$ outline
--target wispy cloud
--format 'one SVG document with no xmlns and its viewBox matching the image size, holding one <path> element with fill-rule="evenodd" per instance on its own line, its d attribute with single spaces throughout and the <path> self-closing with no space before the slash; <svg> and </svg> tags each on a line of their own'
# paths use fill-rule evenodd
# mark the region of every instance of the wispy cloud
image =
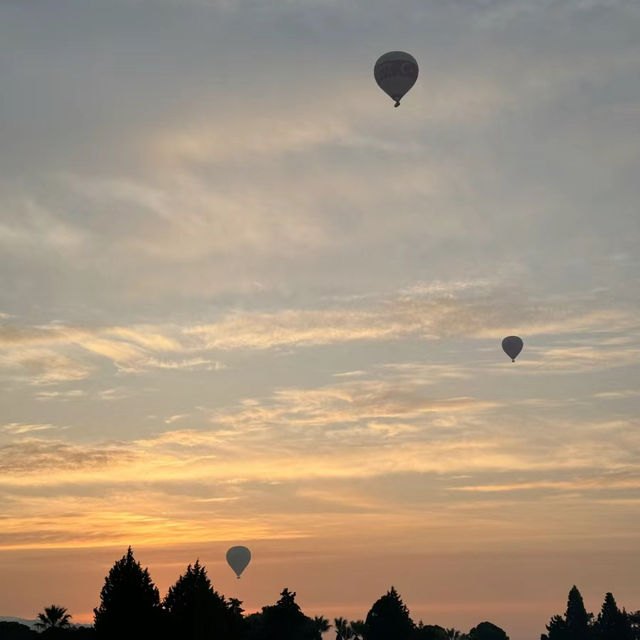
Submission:
<svg viewBox="0 0 640 640">
<path fill-rule="evenodd" d="M 414 337 L 433 339 L 457 337 L 484 339 L 488 338 L 499 339 L 511 333 L 515 326 L 523 336 L 622 331 L 637 327 L 635 315 L 629 310 L 587 310 L 578 306 L 571 311 L 541 307 L 539 303 L 524 304 L 515 309 L 499 300 L 501 294 L 497 291 L 490 296 L 462 298 L 450 294 L 439 296 L 407 295 L 381 300 L 374 307 L 350 309 L 289 310 L 273 313 L 256 313 L 238 312 L 215 324 L 195 326 L 187 331 L 201 339 L 207 348 L 228 349 L 262 349 L 284 346 L 329 344 L 361 340 L 380 341 Z"/>
<path fill-rule="evenodd" d="M 633 419 L 587 421 L 530 414 L 506 413 L 504 404 L 493 400 L 459 396 L 434 397 L 431 381 L 409 383 L 406 379 L 385 377 L 378 379 L 347 379 L 339 384 L 311 389 L 281 388 L 268 397 L 247 399 L 236 406 L 198 411 L 188 429 L 176 429 L 145 438 L 114 444 L 79 445 L 61 441 L 19 440 L 2 448 L 5 483 L 36 484 L 43 469 L 47 471 L 51 482 L 130 482 L 142 477 L 150 481 L 187 481 L 191 479 L 289 481 L 299 478 L 361 478 L 400 473 L 457 473 L 484 470 L 622 469 L 630 464 L 640 444 Z M 184 412 L 169 415 L 163 422 L 173 425 L 188 415 Z"/>
<path fill-rule="evenodd" d="M 1 429 L 7 433 L 14 435 L 20 435 L 37 432 L 53 430 L 57 428 L 50 424 L 33 424 L 12 423 L 1 426 Z"/>
<path fill-rule="evenodd" d="M 31 385 L 51 385 L 66 382 L 72 382 L 82 380 L 90 376 L 94 369 L 92 365 L 79 358 L 74 358 L 59 352 L 53 348 L 29 347 L 18 347 L 3 350 L 0 354 L 0 373 L 3 369 L 14 379 L 20 379 Z"/>
<path fill-rule="evenodd" d="M 85 397 L 87 394 L 83 389 L 72 389 L 71 390 L 61 391 L 41 391 L 36 393 L 36 398 L 41 401 L 49 401 L 53 400 L 64 401 L 70 401 L 74 399 Z"/>
<path fill-rule="evenodd" d="M 104 389 L 98 392 L 98 395 L 101 400 L 110 401 L 120 400 L 132 397 L 138 394 L 140 390 L 130 387 L 121 387 L 116 387 Z"/>
<path fill-rule="evenodd" d="M 158 369 L 193 371 L 201 370 L 210 371 L 219 371 L 226 368 L 226 364 L 219 360 L 214 360 L 198 357 L 175 360 L 148 358 L 139 368 L 122 368 L 127 371 L 142 371 L 156 368 Z"/>
<path fill-rule="evenodd" d="M 451 487 L 451 491 L 486 493 L 504 493 L 526 491 L 553 490 L 559 491 L 612 490 L 620 489 L 633 490 L 640 488 L 640 478 L 623 478 L 603 476 L 595 478 L 582 478 L 578 477 L 570 480 L 556 480 L 552 481 L 538 480 L 509 484 L 472 485 Z"/>
<path fill-rule="evenodd" d="M 165 424 L 169 425 L 182 420 L 186 418 L 191 414 L 188 413 L 184 413 L 180 414 L 176 414 L 169 416 L 164 419 Z"/>
<path fill-rule="evenodd" d="M 612 391 L 604 392 L 599 392 L 594 394 L 594 398 L 605 399 L 613 399 L 611 400 L 619 399 L 634 398 L 640 396 L 640 391 L 636 390 L 629 389 L 629 390 Z"/>
<path fill-rule="evenodd" d="M 82 470 L 110 467 L 133 461 L 138 456 L 121 444 L 86 445 L 55 439 L 43 439 L 28 436 L 0 446 L 0 469 L 6 478 L 23 475 L 30 476 L 38 483 L 42 483 L 42 472 L 51 473 L 49 480 L 51 481 L 56 473 L 59 481 L 63 481 L 66 473 L 71 477 L 79 471 L 82 476 Z M 27 434 L 33 432 L 54 429 L 51 425 L 10 425 L 8 431 L 15 434 Z"/>
<path fill-rule="evenodd" d="M 99 371 L 101 359 L 110 363 L 121 373 L 138 374 L 156 370 L 175 371 L 222 371 L 227 365 L 214 352 L 243 352 L 339 345 L 347 343 L 385 343 L 416 339 L 434 341 L 458 339 L 468 346 L 470 341 L 497 340 L 515 331 L 525 338 L 525 352 L 518 362 L 519 368 L 533 374 L 585 372 L 635 364 L 640 356 L 640 347 L 637 314 L 625 304 L 617 308 L 593 308 L 595 297 L 576 297 L 573 301 L 555 306 L 553 300 L 525 300 L 518 305 L 508 304 L 502 288 L 484 281 L 454 281 L 448 286 L 440 282 L 431 287 L 421 282 L 396 293 L 323 308 L 281 309 L 277 311 L 230 311 L 214 322 L 203 324 L 141 324 L 87 328 L 55 324 L 34 326 L 4 323 L 0 329 L 0 340 L 5 347 L 0 357 L 0 366 L 34 384 L 51 384 L 84 379 Z M 397 372 L 403 367 L 407 376 L 463 378 L 473 374 L 467 365 L 396 363 Z M 337 376 L 354 375 L 358 372 L 337 372 Z"/>
</svg>

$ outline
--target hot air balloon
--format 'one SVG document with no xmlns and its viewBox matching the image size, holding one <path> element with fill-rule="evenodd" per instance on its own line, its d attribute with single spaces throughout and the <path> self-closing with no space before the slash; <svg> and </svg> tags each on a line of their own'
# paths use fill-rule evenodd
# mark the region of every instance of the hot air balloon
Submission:
<svg viewBox="0 0 640 640">
<path fill-rule="evenodd" d="M 523 347 L 523 342 L 521 338 L 517 336 L 508 336 L 503 339 L 502 343 L 502 347 L 504 351 L 512 360 L 512 362 L 515 362 L 515 358 L 519 355 Z"/>
<path fill-rule="evenodd" d="M 239 580 L 242 573 L 249 563 L 251 558 L 251 552 L 246 546 L 235 546 L 227 550 L 226 558 L 229 565 L 236 574 Z"/>
<path fill-rule="evenodd" d="M 398 107 L 403 96 L 410 90 L 417 80 L 419 70 L 417 62 L 414 57 L 407 53 L 399 51 L 392 51 L 381 56 L 376 62 L 374 68 L 374 76 L 378 86 L 395 101 L 395 107 Z"/>
</svg>

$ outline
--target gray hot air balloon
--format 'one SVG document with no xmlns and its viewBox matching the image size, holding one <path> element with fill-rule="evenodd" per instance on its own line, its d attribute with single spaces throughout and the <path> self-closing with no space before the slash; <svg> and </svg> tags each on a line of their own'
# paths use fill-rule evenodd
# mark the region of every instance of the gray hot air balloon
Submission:
<svg viewBox="0 0 640 640">
<path fill-rule="evenodd" d="M 417 80 L 419 70 L 417 62 L 414 57 L 405 52 L 397 51 L 392 51 L 381 56 L 376 62 L 374 68 L 374 76 L 378 86 L 395 101 L 395 107 L 398 107 L 403 96 L 410 90 Z"/>
<path fill-rule="evenodd" d="M 523 347 L 523 342 L 521 338 L 517 336 L 508 336 L 503 339 L 502 343 L 502 347 L 504 351 L 512 360 L 512 362 L 515 362 L 515 358 L 519 355 Z"/>
<path fill-rule="evenodd" d="M 235 546 L 227 550 L 226 558 L 229 565 L 236 574 L 239 580 L 242 573 L 249 563 L 251 558 L 251 552 L 246 546 Z"/>
</svg>

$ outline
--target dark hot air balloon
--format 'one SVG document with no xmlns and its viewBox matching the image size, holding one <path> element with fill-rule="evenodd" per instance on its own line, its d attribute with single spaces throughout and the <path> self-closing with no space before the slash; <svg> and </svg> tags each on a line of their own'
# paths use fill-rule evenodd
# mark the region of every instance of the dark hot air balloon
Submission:
<svg viewBox="0 0 640 640">
<path fill-rule="evenodd" d="M 249 563 L 251 558 L 251 552 L 246 546 L 235 546 L 227 550 L 226 558 L 229 565 L 236 574 L 239 580 L 242 573 Z"/>
<path fill-rule="evenodd" d="M 378 86 L 395 101 L 395 107 L 398 107 L 403 96 L 410 90 L 417 80 L 419 70 L 417 62 L 414 57 L 405 52 L 397 51 L 392 51 L 381 56 L 376 62 L 374 68 L 374 76 Z"/>
<path fill-rule="evenodd" d="M 504 351 L 512 360 L 512 362 L 515 362 L 515 358 L 519 355 L 523 347 L 523 342 L 521 338 L 517 336 L 508 336 L 503 339 L 502 343 L 502 347 Z"/>
</svg>

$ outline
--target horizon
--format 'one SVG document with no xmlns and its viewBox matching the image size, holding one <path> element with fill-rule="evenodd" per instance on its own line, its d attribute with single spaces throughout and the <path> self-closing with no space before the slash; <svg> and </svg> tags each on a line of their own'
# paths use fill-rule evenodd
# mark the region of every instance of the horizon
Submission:
<svg viewBox="0 0 640 640">
<path fill-rule="evenodd" d="M 77 616 L 90 616 L 107 570 L 130 544 L 162 593 L 196 557 L 209 567 L 214 588 L 257 608 L 275 602 L 282 587 L 296 591 L 304 613 L 359 618 L 393 584 L 415 619 L 466 630 L 484 616 L 517 640 L 540 636 L 551 616 L 564 611 L 568 589 L 576 583 L 590 611 L 597 612 L 606 591 L 630 611 L 640 609 L 639 546 L 640 427 L 640 181 L 640 4 L 632 0 L 476 0 L 337 3 L 333 0 L 137 0 L 62 0 L 52 4 L 0 2 L 0 135 L 0 505 L 0 614 L 29 618 L 54 601 Z M 420 65 L 417 81 L 398 106 L 375 84 L 373 66 L 382 53 L 408 51 Z M 225 564 L 224 553 L 232 545 L 248 545 L 254 557 L 240 582 Z M 520 335 L 525 346 L 513 364 L 501 349 L 501 340 Z"/>
<path fill-rule="evenodd" d="M 486 603 L 477 604 L 464 612 L 461 617 L 460 611 L 447 611 L 444 616 L 448 621 L 447 623 L 431 618 L 429 611 L 434 610 L 443 611 L 437 602 L 420 603 L 416 609 L 407 600 L 403 598 L 404 604 L 408 606 L 409 612 L 414 623 L 422 622 L 426 625 L 438 625 L 444 628 L 455 628 L 465 632 L 484 621 L 496 623 L 500 616 L 500 612 L 505 610 L 509 611 L 511 607 L 507 606 L 502 602 L 495 608 L 488 607 L 492 611 L 497 615 L 493 618 L 484 614 Z M 364 620 L 374 600 L 362 610 L 359 606 L 344 607 L 340 604 L 327 604 L 323 610 L 306 608 L 304 602 L 304 597 L 294 588 L 289 590 L 297 594 L 296 600 L 301 606 L 303 613 L 308 616 L 325 616 L 331 622 L 331 627 L 322 637 L 329 637 L 334 633 L 333 626 L 334 618 L 345 617 L 349 620 Z M 224 598 L 240 597 L 239 591 L 243 591 L 242 586 L 235 582 L 237 578 L 233 577 L 234 582 L 221 581 L 225 584 L 230 585 L 238 584 L 236 589 L 231 589 L 229 594 L 218 588 L 219 584 L 210 572 L 205 562 L 200 564 L 207 572 L 212 582 L 212 587 L 218 591 Z M 277 594 L 273 594 L 272 600 L 248 607 L 246 602 L 243 602 L 244 614 L 247 615 L 260 612 L 263 606 L 271 605 L 275 603 L 282 589 L 278 589 Z M 93 625 L 93 611 L 77 614 L 72 614 L 71 622 L 75 625 Z M 605 594 L 603 593 L 599 601 L 595 599 L 592 603 L 588 601 L 594 597 L 584 597 L 585 606 L 586 610 L 594 615 L 594 619 L 598 615 Z M 177 574 L 169 580 L 164 588 L 154 580 L 154 574 L 151 567 L 145 567 L 144 563 L 141 563 L 143 568 L 149 568 L 153 582 L 159 589 L 161 602 L 166 594 L 168 588 L 174 584 L 178 576 Z M 557 614 L 563 615 L 566 605 L 566 593 L 565 601 L 550 612 L 546 624 L 551 617 Z M 0 620 L 11 618 L 26 622 L 35 622 L 35 619 L 19 618 L 0 614 Z M 462 619 L 471 620 L 466 626 L 453 623 L 451 618 L 452 612 L 458 621 Z M 179 567 L 177 562 L 172 562 L 171 567 L 177 570 L 181 576 L 187 566 Z M 626 609 L 628 613 L 635 612 L 633 608 L 625 607 L 624 603 L 617 600 L 618 608 Z M 397 589 L 397 585 L 390 585 L 374 598 L 375 600 L 393 587 Z M 99 603 L 99 590 L 104 584 L 103 578 L 96 593 L 96 607 Z M 427 611 L 427 618 L 417 615 L 417 611 Z M 509 629 L 505 629 L 510 638 L 514 638 Z M 402 591 L 398 590 L 400 596 L 402 599 Z M 327 610 L 331 611 L 331 615 L 327 615 Z M 216 565 L 225 564 L 217 561 Z M 546 630 L 543 625 L 541 633 Z M 227 566 L 225 571 L 230 572 Z M 350 610 L 352 614 L 346 615 Z M 193 565 L 195 561 L 188 564 Z M 164 574 L 169 573 L 165 570 Z"/>
</svg>

